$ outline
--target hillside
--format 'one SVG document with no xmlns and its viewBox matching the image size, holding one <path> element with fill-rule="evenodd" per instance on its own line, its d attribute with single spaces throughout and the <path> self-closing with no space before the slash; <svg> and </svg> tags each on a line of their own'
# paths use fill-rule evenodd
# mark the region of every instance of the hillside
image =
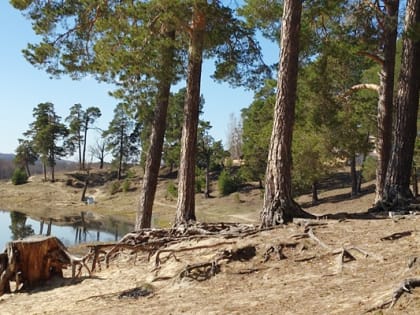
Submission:
<svg viewBox="0 0 420 315">
<path fill-rule="evenodd" d="M 364 194 L 357 198 L 348 199 L 349 188 L 341 183 L 334 186 L 321 191 L 319 205 L 305 208 L 310 212 L 319 215 L 321 219 L 313 221 L 298 221 L 287 226 L 257 233 L 245 229 L 245 233 L 235 235 L 233 226 L 230 235 L 210 235 L 203 237 L 189 237 L 182 241 L 175 241 L 158 251 L 139 251 L 130 254 L 130 250 L 123 250 L 111 261 L 108 269 L 104 264 L 89 278 L 86 272 L 76 282 L 70 279 L 56 280 L 39 289 L 27 292 L 3 295 L 0 299 L 1 314 L 25 313 L 30 314 L 140 314 L 361 314 L 369 311 L 373 314 L 417 314 L 420 307 L 420 288 L 413 289 L 412 294 L 403 294 L 391 310 L 374 308 L 389 300 L 404 279 L 420 277 L 420 216 L 414 214 L 390 218 L 385 214 L 375 216 L 365 213 L 373 198 L 371 183 L 364 184 Z M 112 195 L 105 193 L 110 183 L 89 189 L 99 202 L 90 209 L 76 201 L 80 191 L 66 184 L 64 180 L 58 183 L 42 183 L 46 196 L 52 194 L 53 188 L 60 191 L 60 197 L 50 202 L 62 201 L 57 207 L 61 214 L 86 209 L 100 213 L 114 213 L 130 218 L 135 214 L 137 188 L 134 183 L 131 191 Z M 220 198 L 214 192 L 214 198 L 206 200 L 197 195 L 199 220 L 208 222 L 235 221 L 246 223 L 257 223 L 258 211 L 261 204 L 260 191 L 249 188 L 232 196 Z M 165 197 L 165 188 L 169 180 L 161 178 L 156 209 L 159 222 L 165 222 L 173 216 L 173 201 Z M 27 206 L 33 181 L 20 191 L 25 196 L 19 207 L 36 208 Z M 10 184 L 0 183 L 1 196 L 10 194 Z M 301 196 L 297 201 L 308 206 L 309 196 Z M 144 297 L 126 297 L 131 289 Z M 199 269 L 190 268 L 199 263 L 210 263 Z M 87 248 L 77 248 L 78 252 L 87 252 Z M 33 204 L 40 204 L 42 200 L 35 200 Z M 194 272 L 185 272 L 189 268 Z"/>
<path fill-rule="evenodd" d="M 15 168 L 14 162 L 15 154 L 10 154 L 0 153 L 0 179 L 9 179 L 12 175 Z M 57 172 L 64 171 L 77 170 L 78 166 L 76 162 L 65 160 L 58 160 L 55 169 Z M 37 160 L 36 164 L 29 167 L 32 174 L 43 174 L 43 168 L 41 162 Z"/>
</svg>

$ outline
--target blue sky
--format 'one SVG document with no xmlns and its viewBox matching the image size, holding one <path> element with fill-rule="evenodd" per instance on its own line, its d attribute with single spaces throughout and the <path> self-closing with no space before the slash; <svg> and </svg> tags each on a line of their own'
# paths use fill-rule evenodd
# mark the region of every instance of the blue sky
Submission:
<svg viewBox="0 0 420 315">
<path fill-rule="evenodd" d="M 113 110 L 117 103 L 115 99 L 109 96 L 107 92 L 113 88 L 104 84 L 100 84 L 92 78 L 86 78 L 79 81 L 74 81 L 67 77 L 59 79 L 52 79 L 42 70 L 37 69 L 27 62 L 20 51 L 26 47 L 27 43 L 36 41 L 30 22 L 24 18 L 20 12 L 12 7 L 8 1 L 2 0 L 0 4 L 0 20 L 2 24 L 0 28 L 0 39 L 2 43 L 0 63 L 0 111 L 1 115 L 0 132 L 0 153 L 13 153 L 18 144 L 18 140 L 28 128 L 29 124 L 33 121 L 32 110 L 41 102 L 52 102 L 58 115 L 64 119 L 69 114 L 69 109 L 73 104 L 80 103 L 85 108 L 91 106 L 99 106 L 102 112 L 102 116 L 97 123 L 98 127 L 105 129 L 112 118 Z M 207 61 L 203 67 L 202 81 L 201 85 L 205 103 L 203 119 L 210 121 L 213 127 L 210 133 L 217 140 L 222 140 L 225 144 L 228 131 L 229 117 L 232 113 L 239 119 L 241 109 L 248 106 L 252 101 L 254 93 L 240 89 L 234 89 L 225 84 L 216 83 L 210 78 L 211 64 Z M 263 47 L 272 60 L 276 60 L 279 48 L 266 42 Z M 91 140 L 100 135 L 90 134 Z"/>
</svg>

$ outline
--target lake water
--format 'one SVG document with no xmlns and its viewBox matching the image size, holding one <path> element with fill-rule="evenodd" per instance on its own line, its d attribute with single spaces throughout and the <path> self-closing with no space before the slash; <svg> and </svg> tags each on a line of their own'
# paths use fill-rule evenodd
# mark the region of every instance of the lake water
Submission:
<svg viewBox="0 0 420 315">
<path fill-rule="evenodd" d="M 108 218 L 101 223 L 100 228 L 87 228 L 85 232 L 83 232 L 81 227 L 51 224 L 51 235 L 58 238 L 67 246 L 88 242 L 103 241 L 103 242 L 116 241 L 133 229 L 132 225 L 122 222 L 120 222 L 112 218 Z M 35 220 L 21 213 L 4 211 L 0 210 L 0 252 L 4 249 L 7 242 L 34 234 L 40 234 L 42 226 L 42 234 L 46 235 L 48 227 L 48 222 L 46 222 L 42 225 L 40 221 Z"/>
</svg>

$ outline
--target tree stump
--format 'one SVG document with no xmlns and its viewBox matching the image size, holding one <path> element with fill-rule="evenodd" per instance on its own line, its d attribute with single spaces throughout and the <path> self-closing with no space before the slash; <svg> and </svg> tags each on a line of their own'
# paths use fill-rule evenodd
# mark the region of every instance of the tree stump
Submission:
<svg viewBox="0 0 420 315">
<path fill-rule="evenodd" d="M 22 282 L 26 288 L 31 288 L 48 280 L 55 276 L 63 277 L 63 270 L 68 266 L 72 266 L 73 270 L 72 276 L 74 277 L 74 269 L 76 264 L 83 265 L 87 268 L 84 262 L 84 258 L 79 258 L 70 254 L 60 240 L 52 236 L 31 236 L 31 237 L 7 243 L 4 253 L 0 254 L 0 295 L 10 292 L 10 281 L 15 281 L 17 290 Z"/>
</svg>

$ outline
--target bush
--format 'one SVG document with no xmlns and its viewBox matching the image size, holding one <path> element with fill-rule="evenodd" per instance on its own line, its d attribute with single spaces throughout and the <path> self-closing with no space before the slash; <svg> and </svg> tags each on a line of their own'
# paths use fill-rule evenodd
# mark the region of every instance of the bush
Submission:
<svg viewBox="0 0 420 315">
<path fill-rule="evenodd" d="M 116 181 L 112 183 L 110 189 L 110 194 L 113 195 L 119 192 L 120 190 L 120 182 L 118 181 Z"/>
<path fill-rule="evenodd" d="M 371 156 L 368 156 L 365 161 L 364 161 L 362 174 L 365 181 L 370 181 L 375 179 L 376 177 L 376 169 L 377 159 Z"/>
<path fill-rule="evenodd" d="M 195 182 L 195 193 L 201 193 L 202 191 L 205 186 L 206 179 L 205 178 L 205 171 L 201 169 L 197 168 L 196 167 Z"/>
<path fill-rule="evenodd" d="M 167 188 L 167 196 L 166 194 L 167 199 L 176 199 L 178 194 L 178 191 L 176 185 L 175 186 L 174 182 L 169 182 Z"/>
<path fill-rule="evenodd" d="M 127 170 L 126 173 L 126 178 L 129 179 L 134 179 L 136 175 L 136 173 L 134 169 L 132 168 L 131 168 Z"/>
<path fill-rule="evenodd" d="M 220 174 L 218 180 L 218 185 L 219 193 L 223 196 L 225 196 L 237 191 L 241 182 L 239 177 L 235 176 L 231 174 L 225 170 L 223 170 Z"/>
<path fill-rule="evenodd" d="M 24 170 L 20 168 L 16 168 L 18 169 L 15 169 L 11 179 L 13 184 L 15 185 L 19 185 L 27 183 L 28 176 Z"/>
<path fill-rule="evenodd" d="M 130 186 L 130 181 L 128 179 L 127 177 L 126 181 L 125 179 L 122 185 L 122 191 L 125 193 L 129 191 L 131 184 Z"/>
</svg>

